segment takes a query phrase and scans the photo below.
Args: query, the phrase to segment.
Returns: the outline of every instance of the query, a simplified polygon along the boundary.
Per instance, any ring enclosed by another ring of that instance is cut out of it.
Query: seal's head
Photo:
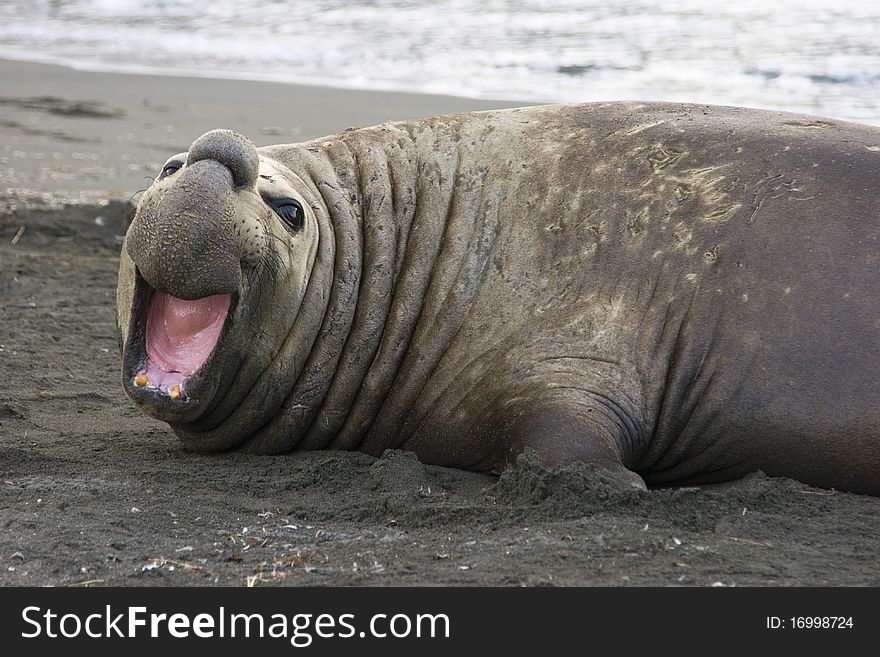
[[[260,154],[249,140],[229,130],[214,130],[197,139],[187,153],[172,157],[140,201],[123,246],[117,292],[117,321],[123,353],[123,385],[130,398],[147,413],[173,424],[192,422],[217,406],[242,372],[250,372],[272,359],[290,324],[284,319],[296,314],[306,289],[317,246],[318,229],[309,190],[286,169]]]

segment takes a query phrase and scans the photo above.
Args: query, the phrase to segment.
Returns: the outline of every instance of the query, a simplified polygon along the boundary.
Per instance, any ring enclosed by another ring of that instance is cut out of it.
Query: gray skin
[[[126,237],[117,289],[124,389],[141,410],[168,422],[187,448],[203,452],[237,449],[260,453],[329,448],[380,454],[387,448],[411,449],[425,463],[497,472],[529,448],[550,464],[589,461],[629,474],[629,483],[655,485],[698,484],[731,480],[758,469],[821,486],[880,495],[880,128],[784,113],[695,105],[611,103],[527,108],[446,116],[353,130],[307,143],[256,148],[242,136],[221,129],[202,136],[145,192]],[[150,287],[187,299],[231,292],[234,305],[212,357],[188,380],[186,399],[135,386],[132,379],[144,358],[143,315]],[[302,230],[289,229],[267,200],[297,199],[306,211]]]

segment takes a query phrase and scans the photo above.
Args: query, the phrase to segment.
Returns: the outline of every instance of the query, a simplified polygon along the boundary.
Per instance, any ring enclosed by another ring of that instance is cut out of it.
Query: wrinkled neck
[[[281,451],[324,447],[339,433],[355,404],[379,351],[400,278],[414,210],[415,190],[399,190],[395,180],[414,180],[414,165],[406,154],[407,143],[397,141],[390,149],[376,138],[374,147],[352,149],[344,139],[334,139],[306,144],[293,171],[309,185],[319,229],[319,251],[328,255],[315,261],[308,288],[317,280],[329,282],[315,302],[322,307],[321,320],[310,339],[304,335],[300,341],[309,351],[290,361],[295,370],[287,370],[292,387],[281,408],[248,444],[247,449],[257,451]],[[408,342],[411,326],[397,330],[399,341]]]
[[[323,321],[306,362],[281,410],[247,447],[261,452],[270,442],[274,449],[357,448],[378,425],[382,434],[395,431],[395,425],[454,336],[464,312],[450,312],[449,301],[467,259],[468,243],[449,232],[470,236],[473,217],[464,212],[456,190],[460,160],[453,138],[422,127],[415,134],[396,126],[379,126],[308,145],[311,156],[301,177],[310,180],[326,209],[320,238],[333,241],[332,283]],[[400,441],[388,436],[389,447]]]
[[[497,195],[484,194],[485,168],[478,171],[459,148],[458,124],[441,123],[432,125],[411,124],[408,131],[390,125],[352,134],[358,142],[351,148],[344,137],[330,145],[326,153],[339,182],[322,190],[333,224],[336,252],[333,293],[324,325],[326,358],[317,358],[307,373],[327,388],[321,404],[297,448],[365,449],[377,453],[405,442],[404,425],[426,383],[456,335],[477,292],[498,228]]]

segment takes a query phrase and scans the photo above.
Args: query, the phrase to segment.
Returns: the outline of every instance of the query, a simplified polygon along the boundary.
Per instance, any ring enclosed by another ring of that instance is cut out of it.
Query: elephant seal
[[[497,472],[528,448],[550,464],[585,461],[639,474],[648,485],[699,484],[734,479],[756,469],[822,486],[880,495],[880,128],[785,113],[696,105],[612,103],[534,107],[446,116],[351,130],[305,143],[258,148],[230,130],[211,131],[194,142],[188,153],[173,157],[141,199],[124,241],[117,290],[124,390],[141,410],[169,423],[187,448],[203,452],[237,449],[260,453],[328,448],[380,453],[389,448],[412,450],[425,463]]]

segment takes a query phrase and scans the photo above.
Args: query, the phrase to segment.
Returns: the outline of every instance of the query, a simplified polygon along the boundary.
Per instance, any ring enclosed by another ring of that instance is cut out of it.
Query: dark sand
[[[755,475],[724,487],[618,493],[587,466],[549,471],[530,461],[499,478],[424,466],[407,453],[389,452],[378,460],[358,453],[323,452],[275,457],[232,455],[202,456],[183,452],[166,426],[134,411],[120,390],[113,308],[119,238],[131,209],[127,200],[165,160],[207,129],[230,126],[262,144],[302,140],[355,125],[500,105],[453,98],[343,91],[266,83],[79,73],[56,67],[0,61],[0,162],[5,189],[0,202],[0,585],[14,585],[474,584],[479,585],[880,585],[880,499],[813,488],[795,481]]]

